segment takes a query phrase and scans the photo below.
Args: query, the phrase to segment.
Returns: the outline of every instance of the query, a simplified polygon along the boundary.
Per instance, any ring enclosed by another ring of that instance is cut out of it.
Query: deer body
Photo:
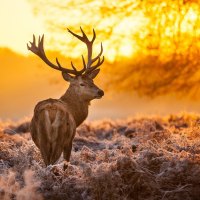
[[[88,62],[86,67],[84,58],[82,56],[84,67],[81,71],[77,71],[72,62],[72,66],[73,70],[64,68],[62,68],[60,64],[56,58],[57,66],[50,62],[47,58],[44,52],[43,45],[43,36],[41,41],[39,37],[38,48],[35,43],[35,37],[31,43],[31,47],[27,48],[37,55],[47,64],[53,68],[62,71],[63,78],[70,83],[70,85],[65,94],[58,99],[49,99],[39,102],[36,106],[34,110],[34,114],[31,123],[31,132],[32,138],[36,145],[40,150],[43,159],[46,165],[53,164],[58,160],[62,152],[65,160],[69,161],[71,153],[72,146],[72,142],[74,138],[77,127],[85,120],[88,115],[88,108],[91,100],[101,98],[105,93],[92,82],[100,70],[96,68],[101,65],[104,61],[100,59],[103,49],[101,44],[101,51],[99,55],[92,60],[92,45],[94,40],[96,36],[93,30],[94,35],[92,41],[89,41],[86,35],[81,29],[83,35],[82,37],[73,33],[69,29],[69,32],[82,41],[87,44],[88,52]],[[90,66],[96,61],[98,61],[95,66]],[[72,74],[76,76],[72,76]]]

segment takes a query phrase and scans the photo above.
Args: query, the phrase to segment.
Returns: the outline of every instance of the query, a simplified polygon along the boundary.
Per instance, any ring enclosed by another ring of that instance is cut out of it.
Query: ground
[[[166,117],[137,117],[119,121],[105,120],[97,122],[86,122],[78,128],[73,144],[71,160],[66,170],[63,170],[63,160],[62,156],[56,165],[45,167],[38,150],[31,139],[29,131],[29,121],[16,124],[10,122],[6,123],[0,122],[0,199],[7,200],[11,199],[24,200],[28,199],[33,200],[41,199],[56,200],[66,199],[75,200],[81,199],[86,200],[100,199],[105,200],[131,199],[138,200],[183,200],[200,200],[200,116],[189,114],[183,114],[181,115],[173,115]]]

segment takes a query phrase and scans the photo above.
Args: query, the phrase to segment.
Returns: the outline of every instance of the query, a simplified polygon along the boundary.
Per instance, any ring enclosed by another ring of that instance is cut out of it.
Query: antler
[[[99,54],[94,58],[92,60],[92,51],[93,43],[96,37],[96,34],[93,28],[93,37],[91,41],[88,38],[84,32],[81,27],[80,27],[82,34],[82,36],[80,36],[72,32],[71,30],[67,29],[70,33],[80,40],[86,44],[88,52],[88,56],[87,65],[83,56],[82,54],[83,68],[79,71],[78,71],[71,61],[71,63],[72,69],[63,68],[59,62],[57,58],[56,57],[56,61],[57,65],[53,64],[47,57],[45,53],[43,45],[44,43],[44,36],[43,34],[41,38],[39,35],[38,44],[37,46],[36,43],[35,35],[33,35],[33,42],[30,42],[30,47],[27,43],[27,48],[42,59],[45,63],[54,69],[58,70],[64,73],[76,75],[74,76],[82,75],[85,71],[85,74],[89,74],[101,65],[104,61],[104,55],[102,59],[101,60],[101,56],[103,52],[103,47],[101,42],[101,50]],[[92,66],[96,61],[97,61],[96,65]]]
[[[73,65],[72,63],[71,63],[73,70],[71,69],[67,69],[62,67],[57,58],[56,57],[56,61],[57,65],[53,64],[47,57],[45,53],[43,45],[44,41],[44,35],[42,35],[41,39],[39,35],[38,44],[37,46],[36,43],[35,35],[33,35],[33,42],[30,42],[30,47],[27,43],[27,48],[42,59],[45,63],[54,69],[58,70],[62,72],[75,75],[75,76],[80,75],[86,70],[86,69],[85,65],[82,70],[78,71]]]
[[[85,73],[85,74],[89,74],[90,73],[100,66],[104,61],[104,55],[102,59],[101,60],[101,56],[103,52],[103,47],[101,42],[101,50],[99,54],[94,58],[92,60],[92,51],[93,43],[96,38],[96,34],[93,28],[93,37],[91,41],[88,38],[80,26],[81,33],[82,31],[82,36],[80,36],[72,32],[71,30],[67,29],[71,34],[86,44],[88,52],[88,57],[87,64],[86,66],[85,61],[83,55],[82,57],[84,68],[86,68]],[[96,65],[92,66],[92,64],[94,64],[98,59],[98,63],[97,61]],[[72,64],[73,66],[73,63]]]

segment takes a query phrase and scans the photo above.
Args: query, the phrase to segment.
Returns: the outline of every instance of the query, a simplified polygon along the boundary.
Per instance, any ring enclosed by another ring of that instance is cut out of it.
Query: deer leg
[[[60,149],[62,145],[59,145],[58,138],[59,131],[61,123],[60,125],[60,121],[61,115],[60,111],[57,111],[54,122],[51,125],[52,131],[51,129],[51,134],[50,138],[52,151],[51,152],[51,156],[50,160],[51,164],[53,164],[57,161],[61,154],[62,150]]]
[[[67,162],[64,163],[63,169],[66,170],[68,166],[68,161],[69,163],[72,148],[72,142],[73,141],[69,142],[69,144],[64,147],[63,154],[64,158]]]
[[[41,116],[43,117],[39,120],[37,128],[38,137],[37,138],[42,157],[44,161],[46,166],[50,164],[50,160],[52,149],[50,144],[50,140],[51,124],[49,119],[49,115],[48,111],[44,111],[46,112],[42,112]]]
[[[72,142],[73,141],[69,142],[69,144],[64,147],[64,152],[63,150],[64,155],[64,159],[68,162],[69,162],[71,153],[72,146]]]

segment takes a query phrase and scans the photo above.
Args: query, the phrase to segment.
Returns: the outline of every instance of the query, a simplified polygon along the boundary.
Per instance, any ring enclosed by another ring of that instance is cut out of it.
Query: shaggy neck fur
[[[66,92],[60,99],[62,101],[66,103],[67,104],[70,111],[73,116],[76,123],[76,126],[78,126],[85,120],[88,115],[88,107],[90,103],[90,101],[84,100],[81,96],[77,95],[77,93],[74,89],[73,87],[69,87]]]

